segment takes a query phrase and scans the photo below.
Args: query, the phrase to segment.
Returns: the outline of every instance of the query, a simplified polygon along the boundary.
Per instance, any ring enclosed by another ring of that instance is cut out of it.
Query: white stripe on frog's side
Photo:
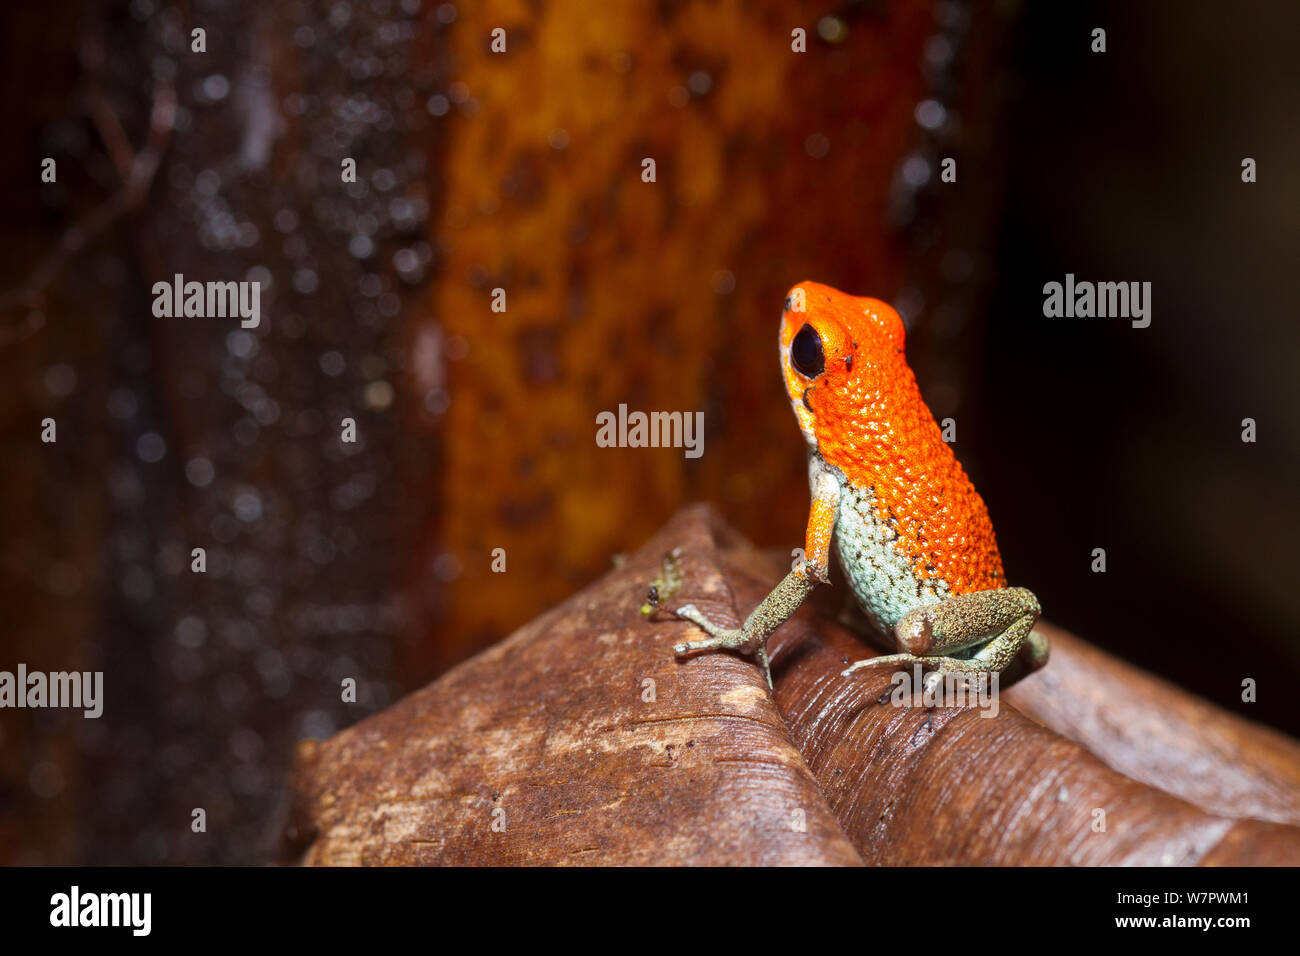
[[[951,595],[948,583],[938,578],[921,580],[916,577],[911,566],[895,548],[897,533],[874,511],[874,491],[858,489],[842,480],[835,537],[838,554],[859,606],[876,627],[886,634],[892,634],[894,625],[907,613],[917,607],[938,603]]]
[[[811,452],[815,453],[817,449],[817,440],[812,412],[803,403],[801,394],[799,398],[790,398],[792,408],[803,436]],[[780,359],[784,377],[785,370],[791,368],[790,353],[789,345],[781,344],[780,349]]]

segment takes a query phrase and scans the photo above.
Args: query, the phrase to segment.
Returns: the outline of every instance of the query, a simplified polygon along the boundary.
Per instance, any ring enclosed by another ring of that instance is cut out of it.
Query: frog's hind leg
[[[903,617],[894,628],[895,639],[904,653],[883,656],[858,662],[842,673],[846,676],[859,668],[917,663],[937,668],[934,678],[945,672],[960,673],[1002,672],[1011,664],[1026,643],[1030,645],[1030,667],[1035,670],[1047,660],[1047,642],[1044,634],[1031,630],[1042,610],[1034,594],[1025,588],[1005,588],[956,595],[938,603],[917,608]],[[950,656],[982,644],[974,653],[962,657]]]

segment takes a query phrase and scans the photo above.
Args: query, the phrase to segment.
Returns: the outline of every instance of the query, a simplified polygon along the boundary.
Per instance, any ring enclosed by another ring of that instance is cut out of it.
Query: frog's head
[[[785,299],[780,338],[781,362],[789,399],[806,439],[813,448],[818,446],[818,432],[839,432],[844,419],[872,401],[872,395],[887,391],[906,364],[904,357],[904,327],[896,310],[879,299],[851,296],[820,283],[802,282],[792,288]]]

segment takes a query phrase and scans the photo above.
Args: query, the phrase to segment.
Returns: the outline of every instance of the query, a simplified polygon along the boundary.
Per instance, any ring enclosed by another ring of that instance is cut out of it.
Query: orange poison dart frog
[[[703,628],[709,639],[674,646],[678,656],[727,649],[753,655],[772,686],[766,644],[771,634],[796,611],[818,582],[827,582],[831,546],[835,547],[858,605],[879,632],[892,636],[899,652],[858,662],[843,673],[866,667],[919,663],[934,668],[930,681],[945,673],[1001,673],[1023,650],[1028,671],[1045,665],[1049,651],[1046,636],[1032,630],[1041,609],[1030,590],[1007,586],[989,513],[920,395],[916,380],[904,357],[904,327],[896,310],[878,299],[851,296],[819,283],[805,282],[794,287],[786,298],[780,333],[780,356],[787,393],[807,445],[811,502],[804,557],[737,629],[720,628],[689,603],[671,612]],[[652,604],[666,596],[651,590]]]

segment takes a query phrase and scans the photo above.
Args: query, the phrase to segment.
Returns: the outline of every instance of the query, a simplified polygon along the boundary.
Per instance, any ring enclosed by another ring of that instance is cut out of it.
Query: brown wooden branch
[[[720,620],[754,604],[783,572],[702,506],[685,510],[627,563],[499,644],[389,708],[329,740],[301,746],[286,855],[306,863],[408,863],[1249,864],[1300,862],[1300,828],[1276,821],[1300,819],[1300,749],[1294,741],[1226,714],[1058,632],[1053,663],[1006,694],[994,718],[973,709],[910,709],[888,703],[889,672],[840,677],[844,663],[875,652],[813,608],[804,608],[774,639],[775,700],[752,663],[722,653],[676,662],[670,647],[693,630],[676,620],[647,621],[636,610],[667,549],[682,547],[686,597]]]
[[[1047,625],[1053,648],[1053,666],[1008,690],[1006,700],[1023,714],[1079,744],[1125,775],[1176,795],[1213,813],[1300,825],[1300,744],[1285,734],[1238,717],[1110,655],[1060,629]]]

